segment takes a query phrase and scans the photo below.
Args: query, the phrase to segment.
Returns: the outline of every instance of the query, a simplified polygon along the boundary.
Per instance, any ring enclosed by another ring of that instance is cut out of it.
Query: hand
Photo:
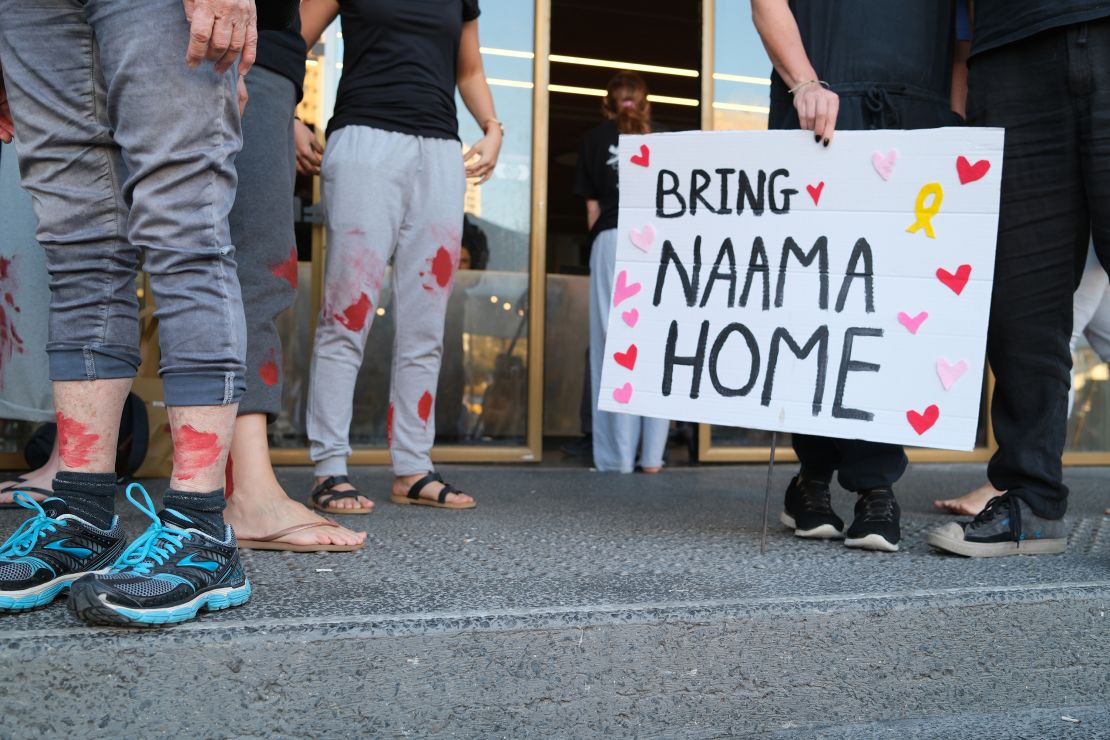
[[[313,131],[306,126],[301,120],[294,119],[294,134],[297,172],[302,175],[319,175],[324,149]]]
[[[11,114],[5,90],[4,80],[2,74],[2,68],[0,68],[0,142],[11,143],[14,137],[14,123]]]
[[[499,126],[490,126],[484,138],[477,143],[462,156],[466,165],[465,174],[468,179],[479,178],[476,184],[481,185],[488,181],[492,175],[496,165],[502,143],[502,134]]]
[[[238,100],[240,115],[242,116],[244,113],[249,100],[249,93],[243,76],[238,77],[237,88]]]
[[[255,0],[183,0],[186,16],[191,25],[190,36],[186,57],[187,65],[195,69],[206,59],[215,63],[216,71],[222,74],[239,58],[239,75],[245,75],[255,62],[258,36]]]
[[[839,96],[819,84],[814,83],[805,86],[794,94],[794,105],[797,111],[802,129],[814,131],[817,142],[822,142],[827,147],[833,138],[839,107]]]

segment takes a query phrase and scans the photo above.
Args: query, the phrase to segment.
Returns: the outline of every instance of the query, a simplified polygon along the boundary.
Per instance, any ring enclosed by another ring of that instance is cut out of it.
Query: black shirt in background
[[[288,29],[272,31],[260,31],[256,65],[286,77],[296,86],[298,102],[303,96],[303,86],[305,75],[306,45],[300,32],[301,28],[299,16],[295,16]]]
[[[618,153],[619,131],[615,122],[608,120],[586,133],[580,148],[575,179],[574,192],[576,196],[599,201],[600,215],[590,233],[591,244],[600,232],[617,227],[619,206]]]
[[[976,54],[1021,40],[1043,31],[1110,16],[1110,3],[1106,0],[975,0],[973,7],[973,31],[972,54]]]
[[[457,113],[455,103],[458,54],[463,23],[477,19],[479,12],[478,0],[339,0],[344,44],[343,74],[338,87],[335,111],[328,127],[329,134],[347,125],[361,125],[428,138],[458,139]]]

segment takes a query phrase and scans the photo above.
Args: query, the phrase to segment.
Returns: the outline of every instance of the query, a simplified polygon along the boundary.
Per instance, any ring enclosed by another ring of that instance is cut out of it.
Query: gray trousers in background
[[[615,277],[617,242],[617,229],[609,229],[599,233],[593,241],[590,263],[589,319],[590,327],[590,359],[593,400],[592,431],[594,465],[597,470],[630,473],[635,469],[638,449],[641,467],[661,467],[670,425],[670,420],[601,411],[597,403],[605,354],[605,343],[612,300],[612,288]]]
[[[36,422],[54,421],[52,386],[45,370],[48,363],[45,350],[48,332],[49,280],[44,251],[35,239],[36,221],[29,196],[20,185],[16,152],[13,146],[0,144],[0,302],[0,418]]]
[[[156,300],[166,405],[173,406],[218,405],[237,402],[243,390],[245,324],[227,217],[237,188],[234,159],[242,145],[234,73],[217,74],[210,62],[191,70],[183,62],[190,32],[180,0],[0,0],[0,53],[17,133],[16,143],[25,188],[32,194],[39,223],[37,239],[45,248],[51,277],[50,378],[65,381],[134,377],[140,361],[136,275],[142,251]]]
[[[361,126],[346,126],[329,136],[322,166],[323,201],[327,223],[325,294],[316,332],[307,415],[307,430],[318,477],[346,473],[355,383],[370,328],[377,310],[387,263],[393,259],[392,286],[396,330],[391,375],[389,425],[390,451],[395,475],[404,476],[433,471],[430,451],[435,439],[435,394],[441,362],[445,313],[459,259],[465,188],[461,146],[458,141],[418,137]]]
[[[297,266],[294,222],[295,152],[293,134],[293,119],[297,101],[295,86],[289,79],[264,68],[255,67],[246,78],[249,101],[243,117],[243,149],[236,161],[239,187],[229,218],[232,240],[235,245],[247,330],[245,392],[239,403],[238,415],[264,413],[270,423],[281,413],[283,367],[281,342],[274,319],[293,303],[296,295]]]

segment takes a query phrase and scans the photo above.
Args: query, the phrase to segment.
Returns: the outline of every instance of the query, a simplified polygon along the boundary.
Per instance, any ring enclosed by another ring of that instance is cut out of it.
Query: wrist
[[[504,137],[504,126],[502,122],[495,117],[491,117],[482,122],[481,127],[486,136],[490,135],[491,131],[497,131],[500,136]]]

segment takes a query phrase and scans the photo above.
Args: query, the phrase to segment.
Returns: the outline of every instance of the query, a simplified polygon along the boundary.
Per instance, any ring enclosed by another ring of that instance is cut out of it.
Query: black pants
[[[1067,490],[1062,481],[1062,454],[1064,446],[1071,361],[1068,344],[1072,329],[1072,296],[1081,274],[1091,230],[1097,255],[1104,267],[1110,267],[1110,18],[1049,31],[971,58],[969,73],[969,121],[976,125],[1006,127],[1006,135],[994,287],[988,337],[988,357],[996,379],[992,411],[994,431],[999,447],[988,467],[990,483],[1025,500],[1036,513],[1050,519],[1065,515]]]

